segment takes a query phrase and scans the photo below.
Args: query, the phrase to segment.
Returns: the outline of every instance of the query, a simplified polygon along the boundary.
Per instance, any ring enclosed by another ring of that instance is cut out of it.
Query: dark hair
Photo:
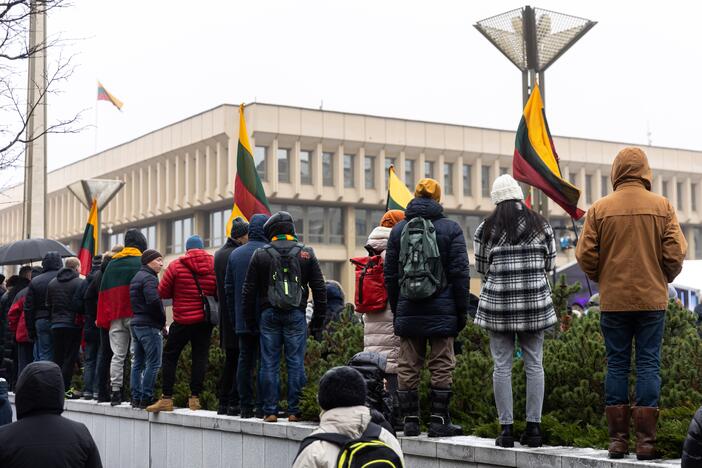
[[[6,285],[8,288],[12,288],[16,285],[20,278],[19,275],[12,275],[7,279],[6,284]]]
[[[498,204],[494,211],[485,221],[481,237],[482,243],[497,242],[505,233],[507,242],[512,245],[519,244],[536,233],[544,233],[544,227],[547,222],[543,217],[529,208],[522,201],[512,200],[508,200]]]

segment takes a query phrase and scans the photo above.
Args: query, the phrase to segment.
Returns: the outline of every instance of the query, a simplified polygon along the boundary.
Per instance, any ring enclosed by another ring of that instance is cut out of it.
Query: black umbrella
[[[65,246],[55,240],[39,238],[34,238],[17,241],[0,247],[0,265],[19,265],[42,260],[48,252],[58,252],[61,257],[71,257],[76,255]]]

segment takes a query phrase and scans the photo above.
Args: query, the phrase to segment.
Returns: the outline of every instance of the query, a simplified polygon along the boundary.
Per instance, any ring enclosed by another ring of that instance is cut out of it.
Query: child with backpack
[[[437,181],[426,178],[417,183],[414,199],[409,203],[405,212],[406,219],[395,225],[389,236],[384,265],[385,282],[389,301],[394,317],[395,334],[401,338],[398,368],[399,398],[404,420],[404,436],[415,436],[420,434],[419,384],[428,345],[431,349],[427,363],[431,376],[429,438],[462,435],[462,428],[451,423],[449,408],[451,398],[452,372],[455,367],[454,340],[467,323],[469,272],[466,244],[462,229],[456,222],[445,217],[440,203],[441,189]]]
[[[525,205],[521,187],[509,174],[498,177],[493,184],[491,197],[496,209],[476,230],[474,240],[477,272],[484,277],[475,323],[489,331],[490,347],[494,363],[493,384],[498,415],[502,431],[495,444],[502,447],[512,447],[514,443],[513,424],[513,402],[511,376],[516,338],[522,350],[526,375],[526,430],[522,435],[521,443],[535,448],[542,445],[540,424],[544,393],[544,373],[542,365],[544,330],[554,325],[557,319],[552,302],[548,276],[555,266],[556,246],[552,229],[546,220]]]
[[[381,466],[389,468],[404,468],[403,454],[399,441],[388,431],[372,421],[370,409],[365,405],[366,395],[366,383],[361,374],[353,368],[344,366],[332,368],[323,375],[319,383],[318,400],[321,410],[319,428],[303,440],[292,468],[360,468],[364,466]]]

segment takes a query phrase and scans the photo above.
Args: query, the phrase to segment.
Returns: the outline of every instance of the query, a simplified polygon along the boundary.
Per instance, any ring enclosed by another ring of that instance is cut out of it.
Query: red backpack
[[[368,313],[381,312],[386,309],[387,299],[387,293],[384,282],[384,263],[381,255],[370,256],[351,258],[350,261],[355,267],[355,311],[361,313]]]

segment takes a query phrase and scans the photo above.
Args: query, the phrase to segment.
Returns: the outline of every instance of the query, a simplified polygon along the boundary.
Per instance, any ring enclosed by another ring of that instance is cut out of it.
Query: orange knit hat
[[[405,215],[404,211],[395,209],[394,210],[390,210],[385,213],[381,219],[380,226],[390,228],[394,227],[398,223],[402,220],[405,219]]]
[[[435,201],[439,202],[441,198],[441,188],[439,184],[436,180],[429,178],[422,178],[418,183],[415,190],[415,197],[428,198],[434,199]]]

